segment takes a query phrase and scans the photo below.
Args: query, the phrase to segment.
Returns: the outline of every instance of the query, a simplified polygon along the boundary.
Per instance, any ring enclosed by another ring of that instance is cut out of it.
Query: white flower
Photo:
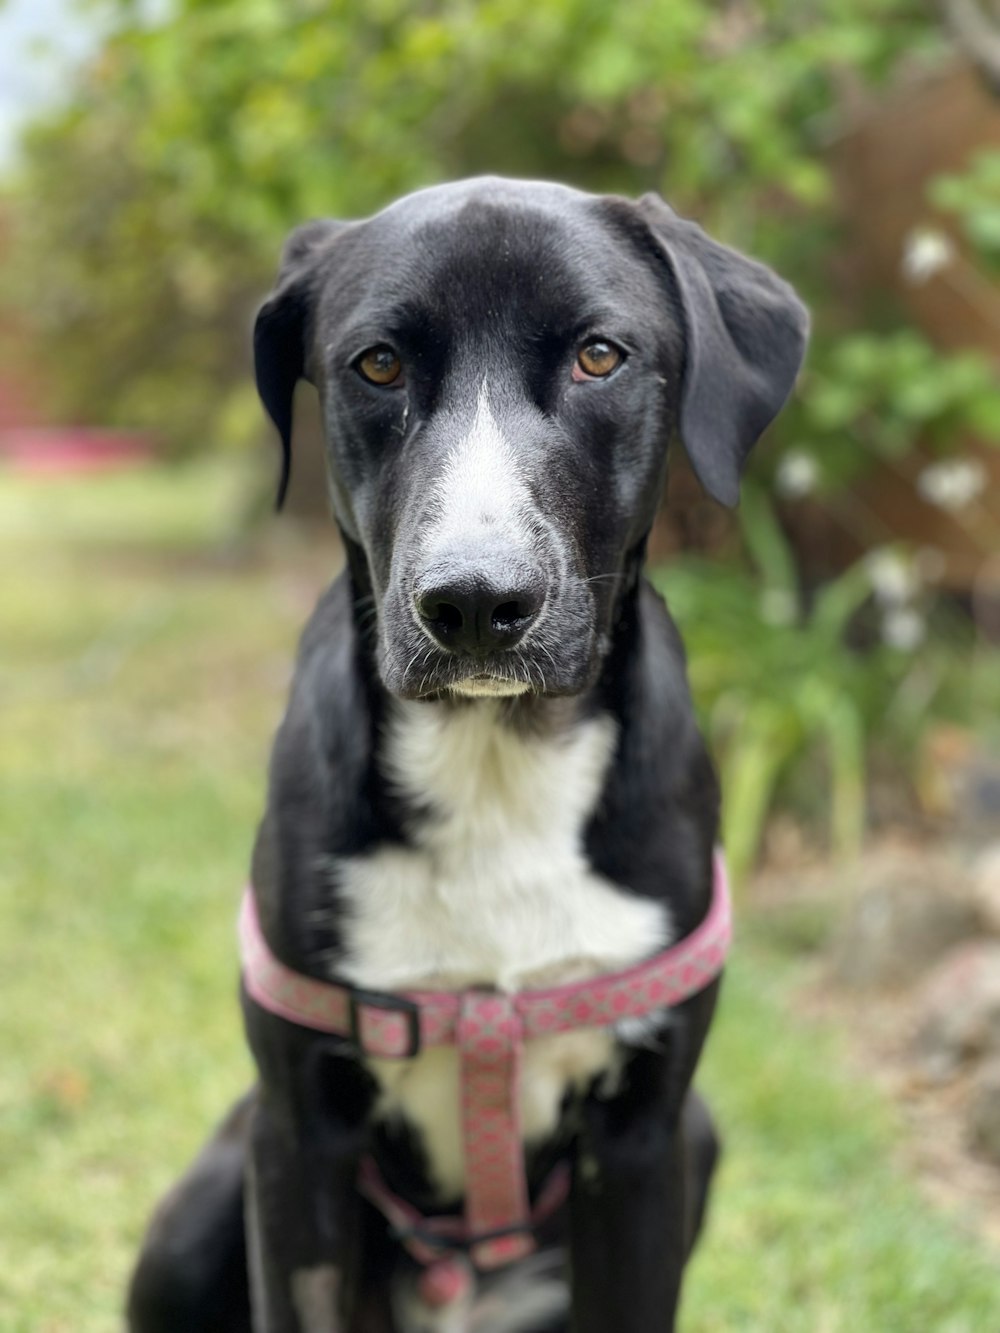
[[[944,460],[930,465],[922,470],[917,479],[917,489],[925,500],[949,512],[959,511],[980,495],[987,483],[986,468],[977,458]]]
[[[810,494],[815,488],[820,478],[820,469],[815,459],[809,454],[799,451],[791,450],[784,455],[779,462],[775,476],[776,488],[783,497],[790,499],[798,499]]]
[[[919,589],[920,579],[913,563],[892,547],[883,547],[873,550],[866,558],[865,564],[876,600],[884,606],[892,607],[899,606],[909,601]]]
[[[916,228],[908,233],[904,241],[903,254],[901,266],[904,277],[913,285],[922,284],[950,265],[955,256],[954,246],[949,236],[939,230],[928,228]]]
[[[881,631],[883,641],[889,646],[901,651],[912,652],[922,643],[926,633],[926,624],[924,618],[915,609],[904,607],[895,607],[888,610],[882,620]]]

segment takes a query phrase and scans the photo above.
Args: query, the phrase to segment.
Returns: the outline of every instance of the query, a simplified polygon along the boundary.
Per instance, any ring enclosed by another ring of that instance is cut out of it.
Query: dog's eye
[[[577,360],[572,372],[573,379],[579,382],[588,379],[606,378],[621,364],[623,357],[621,350],[612,343],[605,340],[595,340],[580,348],[577,355]]]
[[[402,366],[399,357],[389,345],[378,345],[365,352],[355,363],[355,368],[362,377],[372,384],[384,387],[396,383],[401,376]]]

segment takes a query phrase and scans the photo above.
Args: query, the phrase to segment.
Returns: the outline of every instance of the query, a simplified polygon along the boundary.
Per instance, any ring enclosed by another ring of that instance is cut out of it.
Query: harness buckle
[[[406,1018],[407,1049],[394,1058],[411,1059],[419,1053],[421,1046],[419,1005],[406,997],[352,987],[349,991],[349,1034],[351,1040],[359,1052],[365,1052],[365,1047],[361,1030],[361,1006],[367,1006],[383,1012],[400,1014]]]

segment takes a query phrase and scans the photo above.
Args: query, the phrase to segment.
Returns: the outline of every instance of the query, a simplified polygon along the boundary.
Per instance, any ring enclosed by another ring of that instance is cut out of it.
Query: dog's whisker
[[[404,681],[409,677],[411,671],[420,657],[427,651],[425,646],[421,645],[409,660],[402,674]]]
[[[536,645],[539,651],[544,653],[548,658],[551,663],[554,670],[558,671],[558,665],[551,651],[545,643],[539,641]]]

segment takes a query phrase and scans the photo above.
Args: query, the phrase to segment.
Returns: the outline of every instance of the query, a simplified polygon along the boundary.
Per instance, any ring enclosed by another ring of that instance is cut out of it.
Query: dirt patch
[[[906,1128],[899,1145],[899,1159],[933,1201],[1000,1250],[1000,1161],[986,1154],[995,1132],[990,1092],[997,1070],[990,1013],[984,1008],[983,1037],[968,1011],[976,995],[992,994],[992,961],[1000,955],[1000,938],[990,912],[983,912],[983,866],[997,864],[997,848],[973,848],[892,837],[875,846],[856,867],[838,867],[804,856],[768,867],[748,890],[752,927],[770,944],[812,956],[807,978],[795,993],[796,1015],[834,1027],[843,1037],[851,1065],[892,1099]],[[933,1030],[952,1005],[962,1006],[965,1022],[955,1023],[952,1047]],[[921,942],[920,967],[893,954],[915,938]]]

